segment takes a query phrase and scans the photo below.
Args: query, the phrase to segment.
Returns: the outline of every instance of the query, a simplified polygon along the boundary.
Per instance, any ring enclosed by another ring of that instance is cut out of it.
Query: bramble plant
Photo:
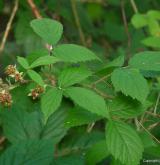
[[[17,64],[13,65],[8,65],[5,70],[6,79],[1,79],[0,86],[1,120],[3,131],[3,135],[12,145],[7,148],[0,158],[0,164],[4,165],[17,164],[30,164],[45,165],[58,164],[65,165],[65,161],[68,161],[68,155],[71,165],[74,158],[78,163],[93,165],[105,159],[116,165],[120,164],[129,165],[138,165],[143,158],[144,153],[150,154],[156,157],[160,151],[159,146],[159,140],[146,129],[143,125],[144,120],[146,120],[150,114],[154,116],[159,116],[153,100],[149,99],[153,92],[159,93],[160,79],[159,81],[160,61],[160,51],[146,51],[140,52],[134,55],[128,60],[122,55],[107,64],[103,65],[103,61],[90,50],[88,48],[74,44],[63,44],[59,42],[62,36],[63,30],[62,24],[55,20],[47,18],[38,19],[32,20],[30,24],[33,30],[46,44],[47,49],[38,50],[39,52],[26,57],[17,56]],[[91,69],[90,62],[100,63],[104,67],[97,70]],[[135,15],[132,21],[137,27],[141,27],[147,23],[138,25],[136,19],[143,19],[139,15]],[[79,134],[84,134],[84,138],[78,139]],[[76,127],[82,127],[77,134]],[[100,128],[101,132],[97,131]]]

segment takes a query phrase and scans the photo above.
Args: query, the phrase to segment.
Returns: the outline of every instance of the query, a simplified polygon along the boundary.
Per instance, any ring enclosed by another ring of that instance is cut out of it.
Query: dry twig
[[[5,46],[5,44],[9,34],[13,20],[16,14],[18,7],[18,2],[20,1],[16,0],[15,0],[15,4],[10,17],[6,27],[6,29],[4,33],[4,34],[0,47],[0,54],[1,54]]]
[[[75,20],[76,25],[78,29],[79,34],[81,42],[84,46],[86,46],[85,37],[83,32],[82,29],[79,18],[77,11],[76,5],[76,1],[75,0],[71,0],[71,5],[73,13]]]
[[[160,141],[152,134],[148,131],[149,130],[145,128],[141,123],[142,122],[137,121],[142,128],[155,140],[159,145],[160,143]]]
[[[82,84],[82,86],[87,88],[92,89],[98,94],[104,98],[107,99],[113,99],[114,97],[115,96],[108,95],[105,93],[104,93],[92,85],[84,84]]]
[[[36,18],[42,18],[42,17],[38,9],[33,0],[27,0],[27,1],[31,8],[33,13]]]
[[[109,74],[105,76],[104,76],[96,81],[92,84],[94,86],[99,83],[106,80],[106,79],[112,75]]]
[[[7,139],[3,136],[1,137],[0,138],[0,145]]]
[[[158,98],[157,96],[156,103],[154,109],[154,114],[156,115],[158,104],[159,106],[160,97],[160,93],[158,93]]]
[[[149,130],[153,129],[159,125],[160,125],[160,123],[159,122],[155,122],[157,123],[152,124],[148,127],[148,131]]]
[[[92,130],[95,124],[95,122],[94,122],[90,124],[89,124],[87,128],[87,133],[90,133]]]
[[[138,13],[138,10],[136,4],[134,0],[130,0],[131,5],[135,13]]]

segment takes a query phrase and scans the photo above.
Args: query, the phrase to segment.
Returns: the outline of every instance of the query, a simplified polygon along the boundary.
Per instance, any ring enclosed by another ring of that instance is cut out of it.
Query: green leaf
[[[129,65],[132,67],[144,70],[156,71],[160,71],[160,53],[159,51],[155,52],[156,51],[152,52],[154,51],[146,51],[144,52],[139,53],[135,54],[131,59],[130,58]]]
[[[147,153],[147,155],[150,155],[155,158],[155,159],[160,158],[160,145],[159,145],[155,147],[152,146],[152,147],[145,148],[145,153]]]
[[[18,62],[24,69],[28,69],[29,66],[28,61],[23,57],[19,57],[18,55],[17,60]]]
[[[22,111],[26,111],[30,112],[37,111],[40,109],[39,100],[34,101],[29,97],[28,96],[28,95],[31,90],[32,89],[36,87],[38,85],[33,82],[34,83],[29,83],[24,85],[21,85],[15,88],[10,91],[11,93],[13,102],[11,107],[8,108],[12,111],[13,111],[18,109]],[[34,87],[33,85],[34,84]]]
[[[93,113],[91,113],[88,111],[86,111],[86,110],[79,107],[75,107],[75,108],[69,110],[67,119],[66,120],[66,126],[71,127],[80,126],[82,125],[91,123],[101,119],[101,117]]]
[[[158,21],[149,17],[148,20],[148,25],[149,31],[152,36],[156,36],[160,34],[160,26]]]
[[[41,86],[44,86],[45,84],[42,78],[38,73],[33,70],[28,70],[27,73],[31,79]]]
[[[146,80],[139,72],[139,71],[135,69],[130,69],[122,68],[120,69],[115,69],[113,73],[112,74],[111,79],[116,91],[121,91],[123,94],[131,96],[134,99],[136,99],[142,102],[144,102],[146,99],[149,92],[149,88]]]
[[[108,36],[106,37],[112,41],[121,42],[122,42],[126,39],[125,30],[123,27],[123,25],[117,22],[117,23],[111,19],[107,21],[104,21],[103,29],[100,29],[103,31],[103,35]]]
[[[46,18],[42,18],[40,19],[36,19],[31,21],[31,26],[36,34],[38,34],[43,40],[49,44],[54,45],[59,41],[61,37],[63,32],[63,28],[62,24],[54,20]]]
[[[82,62],[93,60],[100,60],[93,52],[86,48],[78,45],[72,44],[63,44],[61,45],[60,45],[54,48],[54,55],[60,59],[65,62],[69,62],[73,63]]]
[[[151,135],[146,132],[139,132],[139,135],[142,141],[143,145],[145,149],[151,147],[156,147],[157,146],[155,142],[152,138]]]
[[[75,131],[76,135],[72,134],[72,138],[74,141],[72,142],[73,144],[68,145],[73,148],[77,148],[85,150],[88,149],[94,145],[92,144],[96,144],[97,142],[105,139],[105,135],[104,132],[96,130],[91,130],[93,131],[89,133],[85,131],[81,132],[78,133],[78,128],[76,132]],[[76,142],[75,140],[76,137]]]
[[[46,48],[43,48],[36,50],[28,54],[26,58],[31,65],[35,60],[36,60],[41,57],[48,56],[49,56],[49,52]]]
[[[95,92],[92,91],[81,87],[71,87],[65,90],[65,91],[68,96],[77,104],[81,107],[85,109],[86,109],[91,112],[107,118],[108,116],[108,111],[106,107],[106,104],[103,98],[95,93]]]
[[[54,150],[53,149],[53,145],[51,141],[39,140],[26,140],[28,141],[23,141],[16,143],[10,147],[1,155],[0,160],[0,164],[3,165],[23,165],[50,165],[53,159]]]
[[[53,64],[60,61],[58,58],[51,56],[42,56],[44,57],[40,57],[33,62],[30,66],[30,68],[33,68],[44,65],[48,65]]]
[[[62,139],[67,132],[68,128],[66,127],[65,126],[65,121],[67,116],[67,112],[70,107],[70,105],[66,103],[63,103],[57,111],[56,111],[51,115],[50,116],[47,121],[42,131],[41,136],[42,139],[52,139],[53,143],[56,144]]]
[[[40,116],[38,113],[39,112],[35,112],[29,113],[20,109],[16,109],[18,110],[7,111],[3,111],[2,116],[3,125],[3,129],[5,137],[7,137],[8,140],[13,143],[17,142],[21,140],[34,139],[38,139],[40,133],[42,128]]]
[[[137,101],[125,96],[121,96],[119,97],[118,97],[113,100],[108,102],[107,106],[110,112],[111,116],[119,117],[122,118],[126,119],[131,118],[133,118],[142,114],[147,110],[150,105],[151,107],[151,103],[147,101],[142,104]]]
[[[27,55],[33,51],[43,47],[44,43],[39,36],[36,35],[30,26],[29,23],[33,18],[33,17],[32,13],[25,11],[27,10],[22,10],[22,14],[17,15],[17,21],[13,29],[14,33],[15,41],[15,43],[13,43],[13,48],[15,49],[18,45],[22,51],[23,48],[23,52],[21,51],[19,51],[19,53],[27,54]],[[16,46],[15,44],[16,42]]]
[[[146,15],[140,14],[135,14],[132,18],[131,23],[132,21],[133,26],[136,28],[141,28],[147,25],[148,24],[147,17]]]
[[[156,37],[155,36],[151,37],[148,37],[143,40],[142,41],[143,44],[150,47],[156,48],[160,48],[160,37]]]
[[[95,144],[87,151],[86,155],[86,159],[87,165],[95,165],[101,161],[108,156],[109,156],[109,153],[107,149],[107,145],[105,140],[102,140],[100,141]]]
[[[65,121],[67,116],[67,110],[71,107],[67,104],[62,104],[62,106],[55,112],[49,117],[45,125],[42,122],[42,117],[44,117],[40,114],[42,113],[34,112],[29,113],[20,109],[8,111],[3,111],[2,115],[3,131],[5,136],[11,143],[15,143],[23,140],[36,139],[44,139],[48,140],[51,139],[53,143],[53,144],[57,144],[63,137],[66,133],[68,129],[65,125]]]
[[[109,151],[114,157],[116,159],[120,160],[123,164],[128,165],[135,165],[139,164],[141,157],[142,159],[143,146],[140,138],[133,128],[126,124],[122,122],[118,121],[109,121],[106,128],[106,138],[107,146]]]
[[[78,67],[73,67],[71,68],[67,68],[63,70],[60,74],[58,78],[58,85],[63,88],[63,87],[67,87],[75,84],[80,82],[88,77],[92,74],[92,72],[86,69]]]
[[[155,19],[160,20],[160,11],[156,10],[149,10],[147,13],[147,14],[151,19]]]
[[[57,110],[61,103],[62,97],[62,92],[63,94],[62,90],[60,90],[56,88],[52,88],[50,89],[42,96],[41,101],[41,109],[45,117],[45,122],[51,114]]]
[[[52,165],[84,165],[85,163],[84,157],[81,153],[81,155],[74,155],[76,154],[72,155],[70,153],[70,155],[58,157],[56,160],[55,158],[51,164]]]
[[[112,61],[107,64],[106,67],[119,67],[123,65],[124,63],[124,59],[125,61],[124,56],[125,55],[122,55],[118,57]]]
[[[125,165],[123,164],[117,159],[115,159],[112,157],[111,165]]]

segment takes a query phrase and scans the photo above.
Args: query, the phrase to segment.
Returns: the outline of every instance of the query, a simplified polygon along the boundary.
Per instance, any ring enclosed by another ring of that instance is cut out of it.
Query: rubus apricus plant
[[[98,57],[89,49],[75,44],[64,44],[59,42],[63,32],[63,27],[61,23],[47,18],[38,19],[32,20],[30,24],[34,32],[44,41],[48,48],[47,50],[42,49],[40,54],[36,53],[29,57],[17,57],[17,64],[7,66],[4,73],[6,78],[0,81],[1,122],[3,130],[3,135],[9,143],[8,147],[0,157],[0,164],[5,165],[15,164],[38,165],[65,164],[69,156],[70,164],[76,158],[80,164],[95,164],[105,159],[112,164],[138,165],[143,158],[144,153],[158,154],[159,147],[159,140],[148,129],[143,126],[144,120],[150,120],[148,115],[158,116],[157,107],[154,106],[154,102],[150,98],[154,90],[155,94],[159,93],[159,89],[160,83],[158,74],[160,70],[160,51],[144,51],[136,54],[131,57],[126,66],[124,56],[120,56],[98,70],[91,69],[89,64],[92,62],[103,64],[103,60]],[[83,138],[80,139],[75,135],[77,127],[81,127],[79,134],[84,134],[84,140],[87,145],[83,148]],[[155,75],[151,78],[146,75],[150,73]],[[86,142],[93,138],[94,143]],[[74,145],[67,146],[71,140]],[[27,103],[27,111],[23,108]],[[105,90],[108,85],[110,90]],[[101,133],[96,130],[100,129]],[[76,142],[77,146],[73,147]]]

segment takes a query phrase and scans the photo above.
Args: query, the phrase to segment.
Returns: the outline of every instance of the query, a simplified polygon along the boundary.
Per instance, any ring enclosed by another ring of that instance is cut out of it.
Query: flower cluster
[[[0,103],[4,106],[9,106],[7,107],[11,106],[12,102],[12,98],[11,94],[7,91],[6,90],[2,90],[0,93]]]
[[[23,80],[23,72],[19,72],[16,67],[16,65],[8,65],[5,71],[6,74],[10,77],[14,78],[15,80],[15,82],[22,82]]]
[[[34,101],[36,99],[39,98],[40,95],[44,92],[44,88],[40,86],[35,87],[37,88],[31,89],[31,92],[27,95],[30,96],[31,96]]]

